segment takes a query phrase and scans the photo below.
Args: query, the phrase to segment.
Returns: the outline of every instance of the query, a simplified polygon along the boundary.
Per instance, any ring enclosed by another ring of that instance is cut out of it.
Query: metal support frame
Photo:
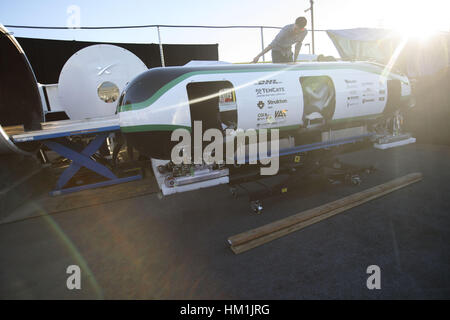
[[[69,147],[57,142],[48,140],[42,142],[48,147],[62,156],[73,161],[70,166],[62,173],[57,182],[55,190],[51,191],[50,195],[54,196],[62,194],[100,187],[126,182],[143,179],[141,175],[137,175],[124,178],[119,178],[109,169],[105,166],[93,160],[91,156],[98,151],[105,141],[108,136],[108,133],[101,133],[95,137],[83,151],[79,152]],[[63,188],[75,174],[79,171],[81,167],[85,167],[99,174],[108,179],[107,181],[106,181],[69,188]]]
[[[261,44],[262,50],[263,52],[265,48],[264,43],[264,34],[263,36],[264,27],[260,27],[261,39]],[[265,62],[265,54],[263,54],[262,59],[263,57],[263,62]]]
[[[347,164],[341,162],[334,157],[329,161],[324,161],[314,160],[307,163],[302,163],[297,166],[287,166],[282,174],[284,177],[281,181],[275,184],[267,184],[260,180],[250,180],[239,183],[230,183],[230,192],[234,198],[238,198],[238,188],[243,190],[248,197],[250,203],[250,207],[253,212],[260,214],[263,210],[263,201],[269,198],[283,195],[301,186],[300,180],[304,184],[308,177],[313,177],[314,174],[318,175],[321,179],[325,178],[330,184],[344,183],[356,186],[361,184],[363,174],[370,174],[376,171],[375,166],[359,166]],[[256,190],[252,190],[242,184],[245,183],[259,186]],[[341,168],[334,168],[331,162],[338,162]],[[330,169],[328,173],[323,172],[323,169]]]
[[[246,176],[238,177],[230,181],[229,185],[231,194],[236,198],[238,197],[238,189],[242,189],[248,197],[252,211],[259,214],[263,209],[262,201],[271,197],[281,195],[299,186],[298,181],[302,181],[307,177],[324,168],[328,168],[330,172],[326,174],[322,173],[320,175],[327,178],[330,183],[341,182],[349,183],[355,185],[361,183],[360,173],[372,173],[376,169],[372,166],[362,166],[350,165],[339,162],[341,168],[333,168],[332,164],[338,161],[336,158],[337,154],[332,148],[342,146],[350,146],[356,143],[362,143],[373,135],[371,134],[363,135],[330,141],[313,143],[306,145],[302,145],[291,148],[280,150],[279,156],[295,158],[296,155],[301,155],[302,159],[307,158],[296,163],[288,162],[280,166],[279,172],[284,178],[276,184],[266,185],[263,180],[257,176]],[[251,184],[257,187],[256,190],[252,190],[243,184]],[[309,156],[304,153],[313,152]],[[248,157],[245,162],[248,163]]]
[[[362,135],[332,140],[327,141],[317,142],[310,144],[297,146],[290,148],[282,149],[278,151],[278,156],[284,156],[296,154],[304,152],[335,147],[348,144],[352,144],[363,141],[373,136],[373,133],[368,133]],[[272,151],[268,150],[267,155],[262,157],[261,158],[258,152],[257,159],[259,161],[271,158],[271,152]],[[250,161],[249,155],[245,155],[245,164],[249,163]],[[239,158],[235,155],[234,159],[236,162]]]

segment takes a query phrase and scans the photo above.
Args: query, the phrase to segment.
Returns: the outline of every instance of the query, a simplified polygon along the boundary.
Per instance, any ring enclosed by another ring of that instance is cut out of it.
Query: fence
[[[63,30],[108,30],[141,29],[154,29],[157,33],[157,40],[159,44],[160,52],[161,65],[165,67],[163,45],[162,29],[166,29],[167,38],[178,39],[173,42],[179,42],[179,34],[175,37],[170,33],[173,31],[183,29],[183,35],[189,34],[185,31],[188,29],[228,30],[239,31],[235,37],[215,34],[214,39],[221,39],[225,43],[229,42],[229,47],[225,49],[225,52],[234,52],[240,54],[245,51],[254,53],[254,56],[265,48],[266,43],[267,33],[269,33],[271,40],[282,27],[274,26],[243,26],[239,25],[227,26],[182,25],[143,25],[121,26],[76,27],[78,28],[57,26],[36,26],[14,25],[5,25],[5,27],[15,29]],[[307,37],[303,43],[303,50],[308,47],[308,54],[315,53],[315,49],[311,44],[307,42],[311,37],[314,32],[315,39],[315,47],[320,48],[319,52],[329,55],[336,55],[337,53],[329,38],[326,35],[325,30],[309,30]],[[228,54],[227,60],[236,60],[232,62],[242,62],[242,58],[238,60],[236,54]],[[248,41],[247,37],[254,39],[259,37],[259,47],[254,46],[254,41]],[[255,30],[260,34],[248,33],[243,31]],[[262,61],[266,62],[266,57],[262,56]],[[202,35],[206,38],[210,38],[204,34]]]

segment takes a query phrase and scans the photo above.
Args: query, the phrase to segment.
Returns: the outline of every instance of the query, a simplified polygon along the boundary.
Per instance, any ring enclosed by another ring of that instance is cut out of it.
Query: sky
[[[210,0],[177,0],[155,1],[127,0],[123,1],[109,0],[60,0],[56,1],[44,0],[35,1],[29,0],[0,0],[0,23],[8,25],[59,26],[72,25],[79,22],[80,26],[106,26],[160,24],[183,25],[208,25],[215,26],[228,25],[283,26],[294,22],[298,16],[305,16],[308,20],[307,28],[311,29],[309,12],[304,12],[310,5],[309,0],[228,0],[224,1]],[[314,14],[315,30],[355,28],[359,27],[392,28],[408,34],[426,34],[432,31],[450,31],[450,20],[448,16],[450,0],[314,0]],[[233,62],[249,62],[261,49],[261,35],[259,29],[175,29],[161,28],[161,42],[182,44],[197,43],[219,43],[219,60]],[[38,30],[9,28],[17,36],[88,41],[158,43],[158,34],[156,28],[146,29],[104,30]],[[315,32],[316,53],[337,56],[337,53],[325,32]],[[266,28],[263,34],[265,45],[269,44],[278,31]],[[306,44],[312,41],[310,31],[300,53],[309,53],[309,48]]]

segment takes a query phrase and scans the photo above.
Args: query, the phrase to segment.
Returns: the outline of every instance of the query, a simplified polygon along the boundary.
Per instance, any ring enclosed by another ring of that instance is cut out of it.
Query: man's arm
[[[302,33],[295,46],[295,53],[293,58],[294,63],[295,63],[298,57],[302,44],[302,43],[305,38],[307,34],[307,30],[305,28],[303,33],[302,31]]]
[[[257,63],[259,59],[259,58],[272,49],[272,47],[273,46],[269,45],[255,57],[252,62],[255,63]]]
[[[297,42],[295,46],[295,51],[293,59],[294,64],[296,62],[302,45],[302,42]]]

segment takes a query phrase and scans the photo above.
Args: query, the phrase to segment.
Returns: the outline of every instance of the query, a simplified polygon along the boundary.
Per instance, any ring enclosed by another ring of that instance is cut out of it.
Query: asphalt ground
[[[43,214],[39,217],[0,225],[0,299],[306,299],[450,299],[450,147],[416,144],[388,150],[365,150],[343,156],[341,160],[362,165],[375,165],[378,171],[364,178],[360,186],[338,185],[299,181],[299,188],[282,197],[265,201],[263,214],[251,214],[247,197],[232,198],[226,185],[177,195],[160,200],[153,194],[49,215],[34,201],[29,201],[16,210],[18,216]],[[225,239],[230,236],[323,204],[412,172],[422,172],[424,177],[422,181],[239,255],[231,251]],[[81,290],[68,290],[66,268],[73,264],[81,266]],[[381,290],[368,290],[366,268],[377,264],[381,270]]]

